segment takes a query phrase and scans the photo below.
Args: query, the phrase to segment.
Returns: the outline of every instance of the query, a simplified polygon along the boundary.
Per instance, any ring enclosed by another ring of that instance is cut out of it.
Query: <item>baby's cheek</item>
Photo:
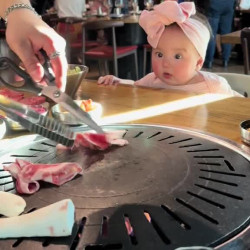
[[[159,74],[159,64],[154,60],[152,60],[152,69],[156,76]]]

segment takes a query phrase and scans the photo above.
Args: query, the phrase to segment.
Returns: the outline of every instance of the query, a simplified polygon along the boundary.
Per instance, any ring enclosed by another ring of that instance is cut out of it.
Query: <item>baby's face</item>
[[[172,85],[184,85],[193,82],[194,78],[197,76],[197,72],[202,66],[203,61],[194,46],[179,27],[174,25],[165,28],[165,30],[160,39],[157,48],[152,50],[152,67],[155,74],[160,79],[167,84]]]

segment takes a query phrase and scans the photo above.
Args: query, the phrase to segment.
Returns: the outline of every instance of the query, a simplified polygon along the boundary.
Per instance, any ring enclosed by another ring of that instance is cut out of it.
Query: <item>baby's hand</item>
[[[115,85],[120,83],[121,79],[116,77],[112,75],[105,75],[107,76],[103,76],[99,77],[98,82],[98,84],[111,85]]]

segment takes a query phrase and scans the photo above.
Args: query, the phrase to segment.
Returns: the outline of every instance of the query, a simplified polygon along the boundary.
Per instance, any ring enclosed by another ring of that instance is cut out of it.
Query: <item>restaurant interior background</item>
[[[222,64],[221,53],[218,51],[221,50],[220,43],[220,36],[218,35],[217,44],[217,48],[214,59],[213,67],[210,69],[203,68],[204,71],[219,72],[244,73],[244,64],[242,48],[241,44],[232,44],[232,51],[228,67],[223,67]],[[142,68],[141,64],[143,63],[142,48],[143,44],[147,43],[145,34],[139,26],[138,24],[125,24],[125,26],[121,28],[117,28],[117,45],[126,45],[128,41],[133,44],[132,40],[138,47],[139,78],[142,77]],[[45,21],[46,21],[55,28],[59,19],[58,20],[54,14],[47,14],[48,10],[53,6],[53,0],[46,0],[40,1],[33,0],[32,2],[35,9],[43,16]],[[232,32],[250,26],[250,13],[246,10],[243,11],[239,9],[239,0],[236,1],[234,20],[232,27]],[[118,59],[118,64],[120,69],[119,76],[126,79],[133,77],[131,70],[128,66],[130,59],[126,58]],[[97,62],[87,61],[87,65],[90,69],[87,76],[88,79],[98,79],[99,75],[98,66]],[[70,58],[70,63],[77,63],[81,62],[81,46],[76,49],[73,49]],[[194,0],[201,13],[204,13],[208,5],[208,1],[198,0]],[[123,13],[127,13],[132,7],[128,5],[128,1],[124,1]],[[138,4],[141,11],[145,8],[143,0],[139,0]],[[147,62],[151,61],[149,52],[147,58]],[[149,62],[147,68],[147,72],[151,71]],[[79,28],[77,28],[78,38],[82,36],[79,33]],[[154,3],[157,4],[161,2],[160,0],[155,0]],[[112,73],[112,66],[110,63],[109,68]],[[113,6],[111,13],[114,11],[114,0],[113,2]],[[90,1],[86,1],[87,6]],[[75,25],[79,27],[80,23]],[[96,36],[92,34],[90,37]],[[66,36],[64,33],[60,35]],[[73,38],[75,34],[71,34]]]
[[[9,136],[14,142],[10,146],[3,144],[10,152],[0,157],[1,166],[5,162],[10,162],[18,156],[31,159],[35,162],[62,162],[80,160],[89,165],[83,175],[61,187],[56,187],[44,182],[38,193],[27,197],[27,213],[37,208],[45,206],[61,198],[72,198],[76,207],[76,221],[72,234],[66,237],[15,238],[0,240],[0,249],[73,249],[97,250],[102,249],[141,249],[145,250],[160,249],[175,249],[181,245],[180,240],[190,245],[192,241],[221,250],[249,250],[250,242],[249,211],[250,204],[249,179],[250,147],[242,142],[239,123],[249,118],[250,99],[246,98],[204,94],[200,95],[178,91],[143,88],[132,88],[126,85],[103,87],[96,84],[99,74],[98,64],[92,60],[85,63],[90,69],[82,83],[76,96],[80,100],[87,96],[103,106],[105,129],[126,129],[124,138],[129,140],[129,145],[95,153],[87,149],[86,154],[81,152],[58,153],[52,141],[40,136],[33,140],[35,135],[26,133],[22,142],[15,143],[21,132],[15,131]],[[47,13],[53,1],[32,0],[33,5],[48,24],[57,29],[58,23],[70,20],[76,23],[73,31],[62,35],[72,43],[80,41],[80,45],[70,49],[68,57],[70,63],[81,63],[81,24],[87,20],[58,18],[55,12]],[[143,45],[147,38],[138,24],[138,15],[132,15],[136,23],[128,23],[117,29],[118,44],[126,44],[127,40],[138,45],[139,72],[141,77],[143,73]],[[243,50],[241,44],[235,44],[232,49],[231,57],[227,67],[222,67],[222,59],[218,50],[212,68],[202,70],[244,74]],[[235,10],[233,32],[249,26],[249,13]],[[122,57],[119,61],[119,77],[126,78],[133,77],[130,60]],[[4,25],[2,26],[1,51],[7,49],[4,39]],[[0,191],[2,186],[1,181],[5,181],[4,171],[0,168]],[[6,183],[6,188],[15,189],[13,180]],[[145,8],[144,1],[139,1],[141,10]],[[150,53],[147,53],[147,62],[150,62]],[[109,67],[112,73],[113,68],[111,63]],[[149,63],[146,72],[150,71]],[[96,36],[90,33],[88,37]]]

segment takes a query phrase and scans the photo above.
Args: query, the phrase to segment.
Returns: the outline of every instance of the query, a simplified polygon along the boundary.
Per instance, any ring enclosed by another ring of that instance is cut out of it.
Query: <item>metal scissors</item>
[[[97,125],[95,121],[91,118],[89,114],[81,109],[72,99],[72,98],[62,91],[56,87],[54,73],[51,67],[50,61],[45,51],[41,51],[45,61],[43,65],[45,74],[44,80],[45,80],[48,86],[41,86],[34,82],[27,72],[22,69],[14,62],[10,59],[6,57],[0,57],[0,73],[2,69],[10,68],[16,74],[23,78],[22,84],[20,87],[20,83],[16,85],[8,83],[0,74],[0,81],[8,88],[17,91],[25,91],[33,93],[37,95],[43,95],[49,98],[60,105],[78,119],[78,120],[87,125],[98,133],[104,133],[101,127]],[[51,120],[47,123],[52,123],[57,126],[61,128],[65,126],[50,118],[42,118],[36,114],[33,114],[37,112],[35,112],[25,105],[20,104],[13,101],[8,101],[1,95],[0,102],[0,108],[7,112],[6,107],[6,102],[9,109],[10,105],[12,110],[16,115],[12,114],[16,120],[23,120],[16,114],[18,113],[24,120],[24,116],[27,116],[26,119],[38,126],[43,126],[48,122],[43,122],[43,124],[38,124],[43,120]],[[56,131],[56,133],[60,133],[60,131]],[[32,121],[32,116],[35,118]],[[29,112],[29,118],[27,115]],[[5,104],[5,108],[3,107]]]

